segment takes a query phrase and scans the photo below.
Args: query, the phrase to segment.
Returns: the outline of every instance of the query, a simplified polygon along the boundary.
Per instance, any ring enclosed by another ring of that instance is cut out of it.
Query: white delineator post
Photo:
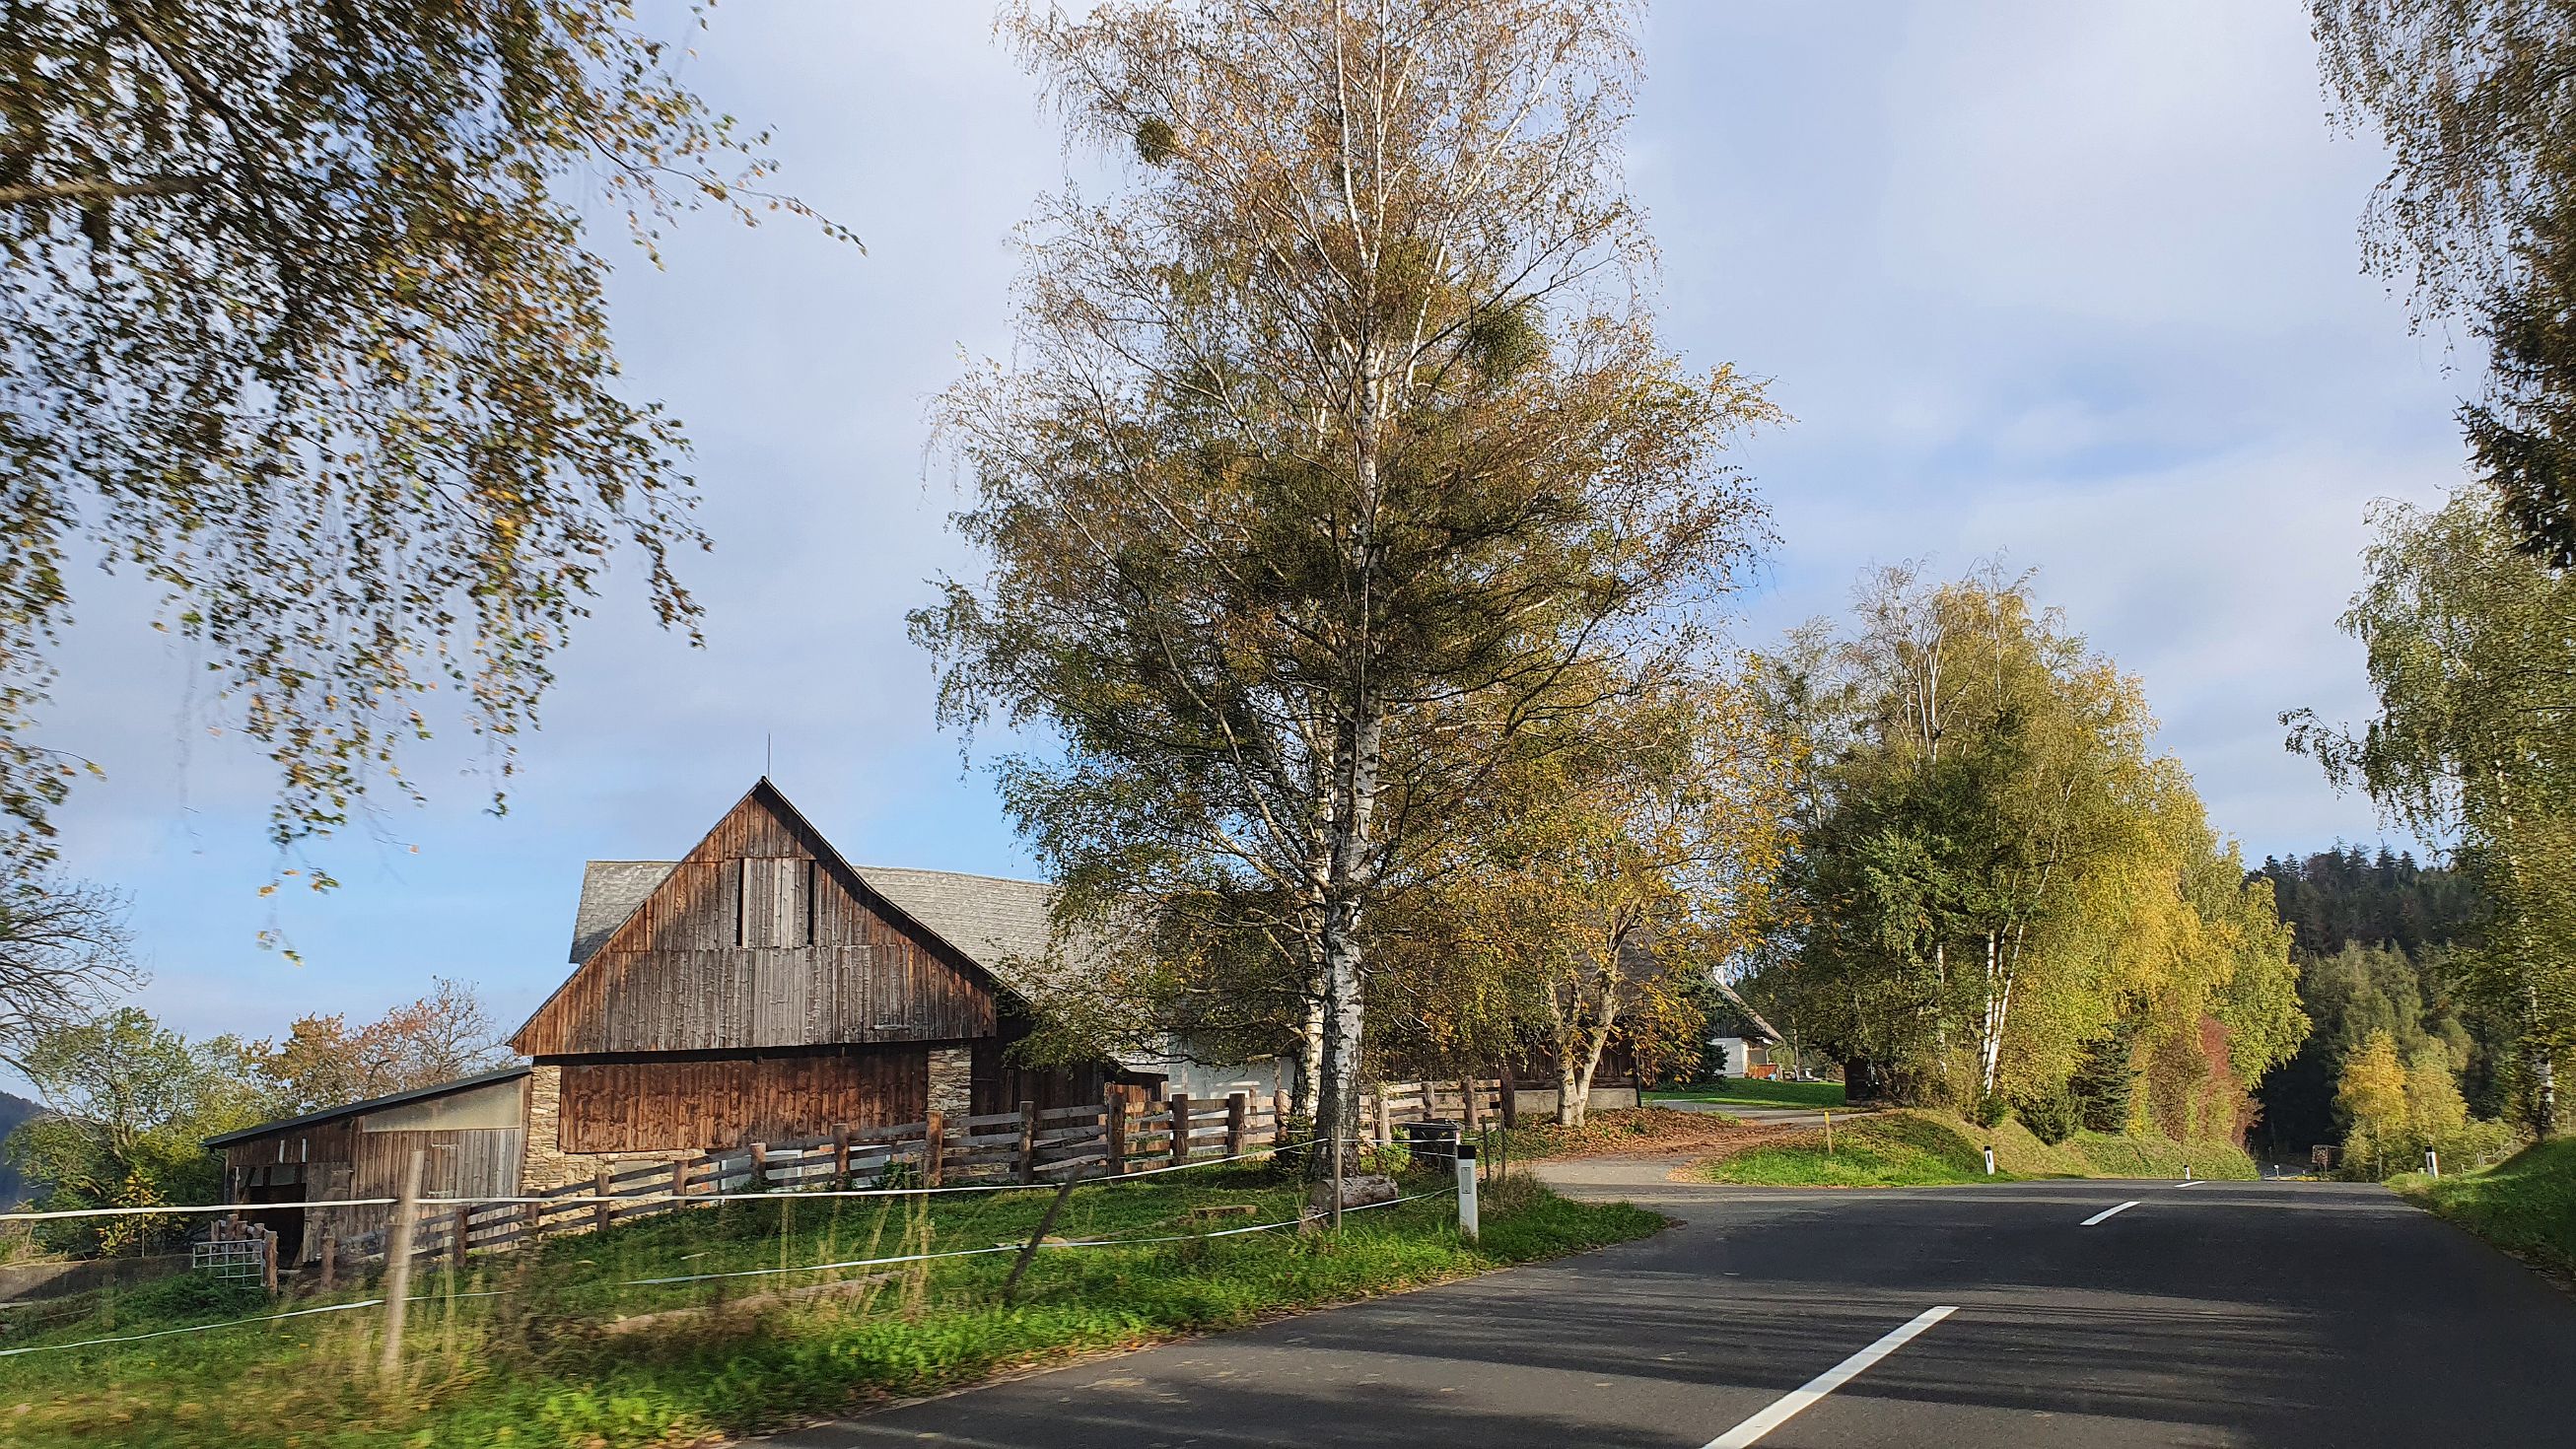
[[[1479,1206],[1478,1202],[1476,1148],[1474,1144],[1461,1141],[1458,1145],[1455,1165],[1458,1199],[1459,1227],[1462,1239],[1473,1245],[1479,1238]]]
[[[2436,1178],[2440,1176],[2437,1151],[2427,1148],[2426,1156],[2427,1171],[2429,1175]]]
[[[1994,1149],[1989,1145],[1983,1151],[1984,1165],[1984,1171],[1986,1175],[1994,1175],[1995,1169]]]

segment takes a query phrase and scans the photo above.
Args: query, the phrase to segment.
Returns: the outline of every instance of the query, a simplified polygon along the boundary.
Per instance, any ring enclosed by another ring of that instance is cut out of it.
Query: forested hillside
[[[2471,1112],[2485,1118],[2505,1110],[2498,1049],[2506,1026],[2483,1011],[2468,990],[2460,951],[2477,943],[2486,908],[2474,885],[2457,870],[2419,864],[2410,853],[2340,844],[2304,858],[2266,858],[2256,875],[2270,882],[2281,917],[2293,927],[2300,1003],[2313,1029],[2296,1054],[2265,1077],[2259,1089],[2263,1113],[2253,1136],[2257,1149],[2274,1157],[2302,1157],[2312,1145],[2339,1142],[2346,1127],[2336,1114],[2338,1078],[2348,1057],[2377,1031],[2389,1034],[2401,1056],[2412,1059],[2427,1041],[2440,1040],[2447,1047]]]

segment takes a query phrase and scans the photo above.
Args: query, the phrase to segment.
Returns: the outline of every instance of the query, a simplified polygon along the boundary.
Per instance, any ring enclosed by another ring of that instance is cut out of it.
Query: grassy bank
[[[2223,1144],[2180,1144],[2169,1139],[2084,1133],[2056,1146],[2043,1143],[2015,1121],[1984,1130],[1947,1114],[1904,1109],[1853,1119],[1835,1127],[1830,1151],[1824,1131],[1805,1132],[1715,1160],[1700,1170],[1707,1181],[1780,1186],[1929,1186],[2055,1177],[2180,1177],[2187,1164],[2195,1177],[2252,1178],[2258,1173],[2245,1153]],[[1998,1173],[1990,1178],[1984,1171],[1983,1148],[1995,1147]]]
[[[1791,1082],[1732,1078],[1717,1082],[1696,1084],[1679,1088],[1650,1090],[1645,1094],[1648,1101],[1683,1100],[1719,1104],[1791,1107],[1840,1108],[1846,1106],[1844,1085],[1836,1082]]]
[[[1572,1128],[1527,1118],[1506,1133],[1492,1128],[1480,1135],[1487,1157],[1494,1155],[1498,1135],[1513,1162],[1547,1158],[1617,1155],[1649,1155],[1703,1150],[1716,1151],[1736,1144],[1745,1123],[1727,1114],[1688,1111],[1651,1105],[1643,1108],[1598,1110],[1587,1113],[1585,1122]]]
[[[2576,1274],[2576,1139],[2559,1139],[2534,1145],[2494,1166],[2436,1179],[2410,1173],[2391,1180],[2390,1186],[2503,1248],[2562,1274]]]
[[[1712,1182],[1781,1186],[1925,1186],[1987,1181],[1980,1146],[1970,1142],[1959,1125],[1925,1112],[1901,1111],[1858,1118],[1835,1127],[1830,1144],[1822,1130],[1751,1148],[1704,1165],[1700,1174]]]
[[[1180,1237],[1180,1241],[1038,1253],[1015,1307],[1000,1300],[1010,1252],[903,1265],[656,1285],[634,1281],[997,1246],[1028,1237],[1047,1193],[921,1199],[748,1202],[641,1221],[419,1280],[404,1381],[386,1388],[374,1376],[383,1313],[368,1308],[118,1345],[0,1359],[0,1440],[29,1449],[139,1443],[255,1449],[479,1449],[495,1445],[606,1449],[700,1443],[956,1385],[1083,1351],[1128,1347],[1621,1241],[1655,1231],[1662,1219],[1631,1206],[1572,1204],[1521,1178],[1489,1189],[1481,1243],[1462,1243],[1447,1196],[1352,1215],[1338,1241],[1278,1231],[1209,1238],[1207,1232],[1294,1216],[1300,1188],[1257,1169],[1218,1169],[1075,1192],[1054,1231],[1061,1239]],[[147,1331],[239,1316],[245,1296],[196,1288],[106,1296],[81,1320],[8,1335],[9,1346]]]

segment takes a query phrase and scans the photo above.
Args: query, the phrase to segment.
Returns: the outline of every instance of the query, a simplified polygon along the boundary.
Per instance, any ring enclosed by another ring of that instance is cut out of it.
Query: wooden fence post
[[[320,1240],[319,1253],[319,1288],[325,1292],[333,1290],[336,1284],[336,1236],[326,1231]]]
[[[835,1186],[844,1191],[850,1188],[851,1158],[850,1127],[846,1124],[838,1124],[833,1128],[832,1139]]]
[[[263,1263],[262,1268],[263,1286],[268,1297],[277,1297],[279,1286],[278,1241],[274,1229],[261,1229]]]
[[[542,1237],[545,1209],[545,1204],[538,1201],[531,1201],[523,1205],[523,1236],[526,1242],[534,1244]]]
[[[764,1191],[768,1180],[768,1144],[761,1142],[749,1143],[750,1179],[745,1190],[752,1192]]]
[[[1461,1081],[1463,1125],[1465,1131],[1472,1133],[1480,1129],[1480,1108],[1478,1083],[1471,1077]]]
[[[1380,1081],[1374,1094],[1374,1135],[1379,1146],[1389,1145],[1393,1140],[1387,1084]]]
[[[1104,1097],[1106,1173],[1111,1176],[1123,1175],[1125,1171],[1126,1139],[1126,1102],[1124,1094],[1113,1086]]]
[[[671,1210],[676,1212],[685,1206],[685,1199],[689,1194],[689,1179],[699,1157],[697,1153],[688,1153],[674,1160],[671,1189],[672,1199]]]
[[[1289,1095],[1285,1092],[1273,1092],[1273,1147],[1284,1148],[1289,1145],[1289,1127],[1292,1105]]]
[[[460,1274],[464,1271],[469,1247],[471,1224],[471,1206],[461,1205],[453,1210],[452,1221],[451,1263],[454,1270]]]
[[[599,1200],[594,1204],[593,1231],[604,1231],[611,1223],[610,1185],[610,1170],[602,1166],[595,1171],[592,1195]]]
[[[1503,1126],[1508,1130],[1517,1126],[1517,1092],[1516,1079],[1507,1057],[1499,1065],[1498,1104]]]
[[[1191,1108],[1189,1096],[1185,1093],[1171,1093],[1168,1100],[1171,1127],[1170,1160],[1175,1167],[1186,1163],[1190,1156]]]
[[[1246,1136],[1248,1101],[1246,1094],[1238,1091],[1227,1096],[1227,1129],[1225,1153],[1228,1158],[1242,1157],[1246,1147]]]
[[[425,1153],[416,1149],[409,1154],[403,1185],[388,1241],[388,1258],[385,1293],[387,1311],[385,1340],[380,1370],[384,1382],[390,1386],[400,1376],[401,1346],[408,1305],[413,1236]]]
[[[923,1165],[924,1186],[936,1187],[940,1185],[943,1173],[946,1127],[944,1113],[934,1110],[926,1113]]]
[[[1019,1106],[1021,1120],[1018,1146],[1019,1168],[1019,1181],[1025,1185],[1037,1182],[1037,1156],[1038,1110],[1035,1101],[1022,1101]]]

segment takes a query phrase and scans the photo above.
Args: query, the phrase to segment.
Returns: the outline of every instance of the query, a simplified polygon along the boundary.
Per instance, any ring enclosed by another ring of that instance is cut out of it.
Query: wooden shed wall
[[[282,1205],[250,1216],[286,1231],[285,1214],[300,1217],[300,1260],[318,1257],[320,1239],[327,1233],[352,1243],[384,1230],[391,1210],[381,1206],[299,1209],[298,1202],[399,1195],[410,1153],[423,1153],[422,1193],[426,1197],[506,1197],[516,1194],[526,1132],[522,1126],[436,1130],[368,1131],[373,1115],[361,1113],[229,1144],[222,1149],[230,1200]],[[474,1090],[473,1096],[505,1097],[515,1110],[525,1090],[523,1080],[511,1079]],[[383,1115],[400,1120],[414,1104],[389,1107]]]
[[[756,791],[723,820],[525,1028],[514,1045],[535,1057],[666,1051],[740,1050],[847,1043],[921,1042],[990,1036],[995,1028],[995,998],[981,974],[925,932],[911,926],[828,858],[830,853]]]
[[[754,1141],[820,1136],[839,1125],[882,1126],[922,1121],[927,1109],[928,1047],[902,1045],[768,1055],[674,1058],[597,1062],[567,1061],[561,1066],[560,1149],[570,1154],[733,1149]]]

